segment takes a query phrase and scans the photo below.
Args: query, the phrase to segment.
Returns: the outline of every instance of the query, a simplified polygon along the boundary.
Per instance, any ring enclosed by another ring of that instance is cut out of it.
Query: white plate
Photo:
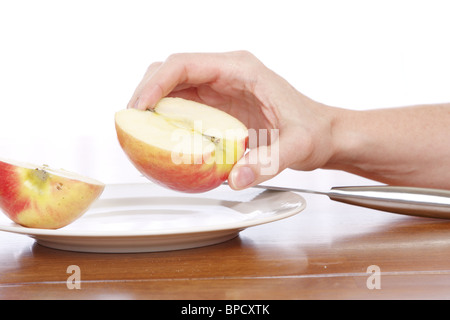
[[[306,205],[304,198],[295,193],[263,190],[251,188],[243,191],[233,191],[227,185],[208,192],[199,194],[188,194],[172,191],[153,184],[127,184],[107,185],[103,194],[83,216],[68,226],[55,230],[26,228],[11,222],[5,215],[0,215],[0,231],[22,234],[32,237],[41,245],[62,250],[89,252],[112,252],[116,253],[165,251],[192,248],[215,244],[232,239],[246,228],[286,218],[302,211]]]

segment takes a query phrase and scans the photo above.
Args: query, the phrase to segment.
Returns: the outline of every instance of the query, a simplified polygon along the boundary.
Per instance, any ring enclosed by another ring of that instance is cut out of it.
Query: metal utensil
[[[305,189],[288,188],[261,185],[257,185],[253,188],[260,188],[270,190],[318,194],[327,196],[332,200],[354,205],[395,213],[414,216],[437,218],[446,219],[450,219],[450,191],[438,189],[408,187],[392,186],[366,186],[344,187],[333,187],[329,192],[324,192]]]

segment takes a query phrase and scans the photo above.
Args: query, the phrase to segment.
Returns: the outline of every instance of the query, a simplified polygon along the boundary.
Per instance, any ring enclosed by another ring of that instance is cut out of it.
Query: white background
[[[115,138],[114,113],[124,108],[149,64],[164,59],[173,52],[250,50],[269,67],[287,79],[300,91],[318,101],[335,106],[357,109],[364,109],[450,101],[450,3],[446,1],[334,1],[330,0],[298,1],[273,0],[183,1],[168,0],[150,1],[104,1],[96,0],[60,1],[0,0],[0,156],[63,168],[91,176],[107,183],[139,180],[140,176],[124,156]],[[288,184],[300,186],[308,174],[307,187],[333,182],[324,181],[320,171],[311,173],[285,172],[279,179]]]

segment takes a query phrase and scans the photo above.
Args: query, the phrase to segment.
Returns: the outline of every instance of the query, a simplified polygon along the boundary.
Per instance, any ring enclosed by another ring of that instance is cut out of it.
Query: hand
[[[286,168],[302,170],[311,170],[324,166],[333,154],[332,135],[333,109],[311,100],[293,88],[289,83],[266,67],[249,52],[231,52],[229,53],[193,53],[172,55],[164,62],[157,62],[150,65],[129,103],[128,108],[132,107],[144,110],[152,107],[164,96],[175,96],[200,102],[220,109],[240,119],[250,130],[250,150],[233,168],[228,178],[230,186],[235,189],[241,189],[258,184],[273,177]],[[255,135],[260,139],[256,142]],[[265,136],[268,143],[264,143]]]

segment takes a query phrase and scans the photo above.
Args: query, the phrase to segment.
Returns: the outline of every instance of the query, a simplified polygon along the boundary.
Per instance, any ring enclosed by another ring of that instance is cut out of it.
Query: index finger
[[[188,53],[184,54],[175,54],[170,56],[165,62],[154,68],[156,70],[149,70],[146,74],[138,87],[129,103],[129,107],[133,107],[143,110],[153,107],[159,100],[167,95],[178,86],[192,86],[214,82],[219,77],[220,71],[220,67],[223,63],[226,57],[220,54],[210,53]]]

